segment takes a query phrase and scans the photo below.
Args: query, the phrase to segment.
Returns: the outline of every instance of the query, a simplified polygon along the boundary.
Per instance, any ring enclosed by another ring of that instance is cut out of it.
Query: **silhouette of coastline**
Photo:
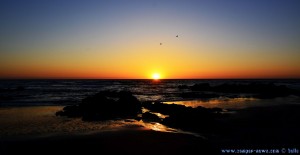
[[[193,122],[196,120],[200,122],[202,126],[204,123],[207,128],[212,128],[213,123],[215,118],[222,117],[222,108],[212,108],[196,107],[198,108],[187,107],[183,105],[169,104],[164,104],[160,102],[144,102],[142,103],[129,92],[114,92],[104,91],[91,96],[86,97],[79,105],[65,106],[63,110],[56,113],[57,116],[78,117],[82,117],[82,121],[97,121],[113,119],[126,119],[130,118],[137,119],[141,119],[147,121],[157,122],[173,127],[195,130],[199,129],[199,124]],[[156,112],[169,116],[167,118],[161,119],[155,115],[150,112]],[[145,112],[140,116],[138,115],[142,113],[142,107],[151,111],[149,112]],[[204,129],[203,127],[200,129]]]
[[[300,134],[298,133],[300,126],[296,122],[300,121],[300,116],[298,112],[300,109],[300,105],[286,105],[248,108],[244,109],[236,110],[234,114],[226,113],[224,109],[218,108],[205,108],[200,106],[195,108],[174,104],[165,104],[161,102],[140,102],[129,92],[100,92],[95,95],[87,97],[78,105],[65,107],[63,111],[57,112],[57,115],[72,117],[76,114],[75,117],[82,117],[83,120],[96,120],[126,118],[130,117],[148,122],[155,122],[163,124],[169,127],[180,129],[205,135],[209,139],[215,142],[213,146],[219,148],[223,146],[235,146],[239,144],[247,146],[251,144],[253,146],[260,144],[269,145],[279,145],[281,144],[297,146],[300,142]],[[270,97],[274,97],[282,93],[286,94],[294,94],[296,92],[285,87],[270,84],[228,85],[212,86],[205,84],[183,88],[202,90],[218,91],[222,91],[256,93],[257,97],[261,95],[265,98]],[[158,117],[155,113],[159,113],[168,116],[164,118]],[[90,112],[88,119],[85,118],[86,116],[85,112]],[[142,108],[147,109],[147,112],[141,113]],[[109,98],[115,98],[115,100],[107,99]],[[112,107],[107,105],[112,103]]]
[[[170,133],[153,131],[135,127],[122,130],[80,135],[71,133],[68,135],[56,135],[47,137],[43,137],[24,139],[10,139],[6,140],[2,139],[0,148],[4,154],[17,154],[21,153],[39,154],[44,150],[51,150],[47,153],[56,154],[91,153],[95,151],[105,154],[219,154],[222,148],[252,148],[256,149],[262,147],[295,147],[299,148],[300,140],[300,126],[298,122],[300,121],[300,105],[296,104],[287,104],[262,106],[240,109],[236,109],[228,112],[227,109],[217,108],[207,108],[199,106],[194,108],[176,104],[168,104],[158,101],[139,101],[130,91],[101,91],[93,95],[90,95],[82,99],[78,104],[65,106],[61,111],[57,111],[55,114],[61,118],[68,117],[71,119],[81,119],[87,123],[92,123],[103,122],[109,120],[134,119],[138,121],[153,123],[159,123],[171,128],[199,134],[201,137],[179,133]],[[278,97],[283,97],[292,95],[299,96],[299,91],[283,86],[277,85],[270,83],[254,83],[245,84],[227,83],[216,85],[212,85],[208,83],[189,85],[179,85],[178,88],[185,91],[177,95],[187,98],[206,99],[216,98],[223,96],[234,98],[242,94],[247,97],[252,97],[262,99],[270,99],[274,100]],[[0,91],[21,92],[27,89],[17,88],[12,90],[2,90]],[[161,118],[158,114],[165,115]]]
[[[187,98],[214,98],[219,97],[227,94],[219,94],[222,93],[226,93],[231,94],[226,96],[227,97],[236,97],[240,94],[243,94],[248,96],[249,97],[253,97],[261,99],[263,99],[281,97],[285,97],[291,95],[295,95],[300,96],[300,92],[296,90],[287,87],[283,85],[276,85],[272,83],[262,83],[252,82],[254,83],[242,84],[234,84],[226,83],[214,86],[212,86],[208,83],[205,83],[195,84],[191,86],[183,85],[178,86],[179,89],[188,89],[192,91],[187,93],[182,93],[181,96]],[[234,93],[237,95],[232,95],[232,93]]]

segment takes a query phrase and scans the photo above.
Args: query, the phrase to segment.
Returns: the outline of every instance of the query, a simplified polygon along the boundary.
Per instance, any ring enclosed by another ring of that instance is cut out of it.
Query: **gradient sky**
[[[83,0],[0,0],[0,78],[135,78],[151,78],[152,73],[160,73],[162,78],[300,78],[300,0],[209,0],[205,1],[187,0],[144,0],[113,0],[99,1]]]

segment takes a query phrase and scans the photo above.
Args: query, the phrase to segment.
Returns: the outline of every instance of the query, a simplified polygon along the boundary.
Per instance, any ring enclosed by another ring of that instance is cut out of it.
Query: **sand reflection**
[[[59,134],[72,134],[88,132],[95,131],[99,131],[116,130],[128,126],[136,126],[141,125],[134,120],[133,121],[123,120],[95,122],[85,122],[80,119],[82,118],[75,118],[59,117],[55,116],[55,112],[60,110],[64,107],[58,106],[39,106],[37,107],[22,107],[4,108],[0,108],[0,137],[14,136],[23,135],[32,135]]]
[[[38,106],[36,107],[22,107],[4,108],[0,108],[0,137],[6,138],[23,135],[24,136],[45,136],[53,134],[81,134],[106,131],[112,131],[126,129],[134,129],[151,130],[163,132],[185,133],[183,131],[171,128],[156,122],[143,122],[142,120],[126,119],[103,121],[87,122],[83,121],[79,118],[56,117],[54,113],[64,108],[60,106]],[[162,118],[167,117],[164,114],[154,113]],[[142,110],[145,111],[146,109]]]
[[[227,109],[242,109],[252,107],[270,106],[286,104],[299,104],[299,97],[293,96],[289,96],[291,97],[281,97],[273,99],[267,99],[247,98],[243,97],[237,98],[229,98],[223,97],[215,99],[207,100],[199,100],[179,101],[165,102],[163,103],[170,104],[178,104],[187,106],[194,107],[194,108],[200,106],[207,108],[213,108],[218,107],[226,110]]]
[[[220,98],[208,100],[197,100],[181,101],[165,102],[163,103],[170,104],[178,104],[187,106],[194,107],[194,108],[200,106],[208,108],[212,108],[217,107],[227,109],[236,109],[245,108],[251,105],[255,104],[259,104],[259,99],[253,98],[242,98],[244,97],[238,98],[225,98],[222,97]]]

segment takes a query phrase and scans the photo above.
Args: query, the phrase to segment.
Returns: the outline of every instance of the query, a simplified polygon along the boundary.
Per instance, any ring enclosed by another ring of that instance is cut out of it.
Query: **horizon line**
[[[153,80],[155,79],[149,78],[0,78],[0,80]],[[163,80],[300,80],[300,78],[161,78],[163,79],[158,79],[158,81]]]

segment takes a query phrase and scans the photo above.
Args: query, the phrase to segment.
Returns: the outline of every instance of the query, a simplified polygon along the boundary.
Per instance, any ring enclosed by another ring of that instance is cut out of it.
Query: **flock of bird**
[[[178,35],[175,36],[178,38]],[[159,44],[162,45],[162,43]]]

